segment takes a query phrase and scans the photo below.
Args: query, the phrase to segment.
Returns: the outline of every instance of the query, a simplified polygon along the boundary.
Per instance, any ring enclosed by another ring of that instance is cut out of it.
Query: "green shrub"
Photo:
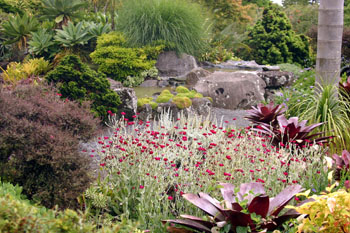
[[[277,66],[279,66],[281,71],[284,71],[291,72],[297,77],[299,77],[303,71],[302,72],[302,67],[301,69],[298,65],[292,64],[284,63],[282,64],[277,64]]]
[[[178,97],[187,97],[191,99],[196,98],[203,98],[203,95],[200,93],[198,93],[194,90],[192,90],[186,93],[181,93],[181,92],[176,95]]]
[[[143,83],[146,78],[154,79],[158,77],[158,71],[156,67],[152,67],[151,69],[142,72],[137,76],[128,76],[123,82],[123,86],[128,87],[134,87],[138,86]]]
[[[174,96],[174,95],[170,93],[171,94],[162,94],[157,97],[156,102],[159,103],[166,103],[170,101]]]
[[[175,92],[180,93],[189,93],[190,92],[189,89],[183,86],[178,86],[175,91]]]
[[[180,109],[182,109],[190,107],[192,104],[192,103],[191,99],[187,97],[183,97],[175,96],[172,100],[173,103],[177,105],[176,106]]]
[[[138,107],[141,107],[146,104],[150,104],[150,105],[154,111],[158,106],[159,105],[155,102],[154,102],[152,97],[147,97],[149,98],[142,98],[138,99],[137,104]]]
[[[104,34],[102,35],[97,38],[97,44],[96,49],[99,49],[105,47],[113,46],[120,47],[124,47],[126,43],[126,39],[125,38],[121,33],[117,32],[110,32],[112,33]]]
[[[198,54],[206,46],[205,41],[207,31],[204,26],[205,21],[199,5],[191,3],[185,0],[150,0],[146,1],[142,0],[133,0],[129,1],[126,1],[119,13],[118,22],[117,27],[128,37],[130,46],[137,46],[139,47],[153,44],[157,41],[163,41],[167,44],[172,44],[174,50],[180,53],[184,52],[193,55]]]
[[[274,5],[271,5],[264,10],[262,20],[258,21],[249,34],[249,38],[246,42],[252,50],[251,51],[249,58],[256,60],[260,64],[296,63],[305,66],[310,62],[310,49],[308,39],[305,35],[298,35],[293,31],[289,20],[283,11],[278,7]]]
[[[97,49],[92,53],[90,55],[94,63],[98,64],[99,66],[98,70],[114,79],[119,81],[123,81],[126,77],[130,76],[135,77],[141,74],[142,71],[148,70],[152,68],[155,64],[154,56],[155,58],[162,51],[162,47],[151,47],[149,46],[145,48],[127,48],[123,47],[125,40],[121,34],[113,32],[109,34],[103,35],[97,39]]]
[[[21,195],[22,188],[18,186],[14,186],[10,183],[0,182],[0,232],[16,232],[37,233],[60,232],[74,233],[97,232],[105,233],[112,232],[142,232],[137,230],[135,226],[137,224],[124,220],[113,224],[106,222],[98,228],[94,223],[89,221],[86,216],[69,209],[62,211],[52,210],[39,206],[33,204]]]
[[[92,70],[85,64],[75,55],[69,55],[64,57],[57,67],[46,76],[49,83],[55,83],[58,87],[62,98],[67,98],[71,100],[76,100],[81,101],[90,100],[92,110],[96,115],[101,117],[105,120],[107,120],[107,112],[111,110],[112,114],[117,112],[117,107],[120,103],[119,96],[113,91],[109,89],[110,85],[104,74],[98,73]]]
[[[57,95],[57,90],[42,86],[19,86],[11,92],[0,89],[0,178],[22,186],[25,194],[31,199],[39,201],[44,205],[50,208],[58,204],[60,208],[77,207],[77,198],[88,186],[92,179],[90,167],[91,159],[79,152],[79,140],[88,140],[95,136],[99,127],[99,121],[93,118],[87,105],[80,106],[74,102],[61,100]]]

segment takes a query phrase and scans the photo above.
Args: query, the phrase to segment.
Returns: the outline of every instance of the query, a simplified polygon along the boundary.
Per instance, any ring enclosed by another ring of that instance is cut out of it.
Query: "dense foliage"
[[[298,35],[293,31],[289,20],[280,8],[273,5],[271,5],[264,10],[262,20],[255,25],[250,32],[247,42],[252,50],[248,57],[255,60],[260,64],[296,63],[303,65],[307,65],[310,61],[310,50],[307,36],[302,35]]]
[[[1,178],[22,186],[25,194],[31,199],[37,200],[47,207],[58,205],[62,208],[71,207],[76,207],[76,199],[88,186],[91,180],[90,171],[90,159],[84,156],[78,152],[78,140],[88,140],[96,134],[98,127],[98,121],[92,117],[87,108],[83,108],[73,102],[60,100],[55,91],[48,87],[23,86],[13,91],[0,90],[0,154]]]
[[[205,19],[201,10],[200,6],[185,0],[150,0],[146,1],[140,0],[133,0],[129,1],[125,1],[123,6],[119,13],[118,22],[117,26],[126,36],[130,45],[141,47],[147,45],[152,45],[158,41],[163,41],[167,45],[171,45],[172,49],[180,53],[184,52],[189,54],[196,55],[206,46],[205,41],[207,37],[207,30],[205,27]]]
[[[120,103],[119,97],[116,93],[109,89],[110,85],[104,74],[96,72],[83,63],[81,61],[76,55],[69,55],[64,57],[58,66],[45,77],[49,83],[55,83],[58,87],[60,94],[62,98],[67,98],[71,100],[84,101],[88,100],[91,101],[91,108],[94,113],[106,120],[108,115],[108,110],[115,114],[117,111],[117,107]]]
[[[103,35],[97,39],[97,45],[96,49],[90,56],[93,62],[99,65],[98,70],[103,73],[114,79],[119,81],[123,81],[129,76],[140,76],[142,72],[151,69],[155,64],[155,60],[164,47],[160,45],[158,46],[147,46],[140,48],[131,48],[125,47],[126,40],[122,34],[114,32]]]

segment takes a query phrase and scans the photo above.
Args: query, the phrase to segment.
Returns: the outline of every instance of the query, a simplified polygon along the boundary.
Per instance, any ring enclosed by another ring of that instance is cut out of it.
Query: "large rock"
[[[114,80],[110,78],[107,78],[110,84],[110,89],[114,90],[115,89],[119,88],[123,88],[123,86],[121,82]]]
[[[199,67],[190,71],[186,76],[186,84],[189,85],[193,86],[202,78],[209,76],[211,73],[211,72],[204,69],[200,67]]]
[[[275,89],[291,85],[293,82],[295,78],[294,74],[292,72],[278,71],[264,71],[266,72],[262,72],[258,73],[258,76],[264,80],[268,89],[269,88]]]
[[[158,80],[146,80],[139,86],[142,87],[157,87],[158,85]]]
[[[206,77],[198,81],[198,83],[193,87],[196,91],[201,93],[205,96],[210,96],[213,100],[213,106],[215,107],[235,110],[236,109],[247,109],[256,104],[264,100],[265,89],[266,85],[264,81],[254,72],[221,72],[217,71]]]
[[[125,88],[118,88],[112,89],[119,95],[121,102],[121,103],[118,107],[118,114],[122,113],[120,112],[124,112],[126,113],[125,117],[129,119],[132,119],[132,116],[137,114],[137,98],[135,92],[133,88],[127,88],[123,87]]]
[[[185,75],[193,69],[197,67],[196,59],[192,56],[185,54],[180,55],[180,57],[173,51],[168,51],[160,54],[157,60],[156,67],[157,68],[159,72],[159,76],[175,77],[176,76],[183,76]]]
[[[209,115],[212,109],[212,104],[210,100],[206,98],[196,98],[192,99],[192,104],[191,108],[193,109],[194,113],[200,116],[201,116],[205,117]]]

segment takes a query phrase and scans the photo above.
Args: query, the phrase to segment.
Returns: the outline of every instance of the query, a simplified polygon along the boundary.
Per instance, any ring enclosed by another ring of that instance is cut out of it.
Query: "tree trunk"
[[[318,33],[317,50],[316,73],[316,82],[322,85],[333,84],[338,84],[340,79],[341,53],[342,38],[343,28],[343,12],[344,0],[321,0],[320,2],[318,20]]]

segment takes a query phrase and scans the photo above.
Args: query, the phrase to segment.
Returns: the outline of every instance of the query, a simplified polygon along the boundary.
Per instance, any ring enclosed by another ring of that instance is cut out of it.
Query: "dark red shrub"
[[[65,102],[61,100],[54,89],[47,87],[27,85],[19,87],[11,91],[0,89],[0,176],[7,181],[23,186],[23,191],[29,198],[38,200],[44,205],[50,208],[57,204],[61,208],[74,208],[77,204],[76,199],[90,184],[92,177],[90,171],[90,157],[85,156],[78,150],[80,139],[87,140],[95,135],[100,123],[92,116],[88,108],[82,108],[79,104],[69,101]]]

